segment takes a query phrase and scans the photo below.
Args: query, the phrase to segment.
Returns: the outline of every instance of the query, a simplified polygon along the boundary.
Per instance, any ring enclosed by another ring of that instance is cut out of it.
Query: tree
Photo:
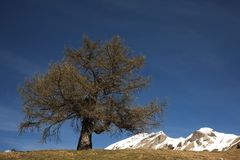
[[[21,133],[25,131],[33,131],[36,129],[41,132],[41,139],[44,143],[48,139],[54,138],[55,140],[59,139],[60,128],[64,122],[71,121],[71,125],[75,131],[80,132],[79,142],[78,140],[77,150],[92,148],[92,140],[91,138],[93,133],[99,134],[103,132],[127,131],[132,133],[136,133],[144,131],[150,127],[159,125],[160,119],[158,114],[162,113],[165,103],[158,103],[154,101],[144,106],[138,105],[134,100],[134,95],[148,84],[149,79],[140,75],[139,71],[144,65],[144,56],[133,56],[132,52],[123,44],[120,38],[116,36],[109,41],[103,42],[99,41],[95,42],[86,37],[83,40],[83,44],[82,48],[78,49],[69,48],[65,50],[65,55],[62,61],[50,64],[47,72],[43,74],[39,73],[24,81],[24,84],[18,89],[23,101],[23,111],[25,114],[25,119],[20,125],[19,129]]]

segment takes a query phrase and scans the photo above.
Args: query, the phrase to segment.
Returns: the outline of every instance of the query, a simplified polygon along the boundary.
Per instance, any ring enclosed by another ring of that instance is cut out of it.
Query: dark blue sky
[[[186,136],[192,131],[202,127],[208,126],[216,130],[229,133],[240,134],[239,124],[240,120],[240,52],[240,3],[236,0],[128,0],[53,0],[1,0],[0,5],[0,73],[1,77],[0,90],[0,150],[14,148],[22,150],[57,148],[75,149],[78,136],[72,132],[71,128],[66,125],[62,130],[62,142],[56,145],[53,141],[43,145],[38,143],[39,137],[37,133],[18,136],[17,127],[23,117],[21,110],[21,100],[15,88],[23,83],[23,80],[38,71],[42,72],[46,71],[49,62],[61,59],[63,55],[64,47],[68,46],[77,48],[81,46],[82,35],[88,35],[95,40],[108,40],[114,35],[120,35],[126,43],[134,52],[144,54],[147,58],[144,73],[152,76],[152,84],[138,96],[139,103],[145,103],[156,97],[160,99],[168,97],[169,104],[164,116],[164,123],[160,129],[165,131],[171,137]],[[102,148],[126,136],[117,136],[111,137],[107,134],[94,137],[94,148]]]

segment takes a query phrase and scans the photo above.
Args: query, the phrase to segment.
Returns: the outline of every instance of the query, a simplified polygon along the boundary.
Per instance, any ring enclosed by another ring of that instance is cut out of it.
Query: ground
[[[224,152],[195,152],[183,151],[161,150],[118,150],[114,151],[106,150],[94,150],[82,151],[60,150],[45,150],[43,151],[38,151],[20,152],[4,153],[0,153],[0,160],[43,160],[89,160],[240,160],[240,152],[239,150]]]

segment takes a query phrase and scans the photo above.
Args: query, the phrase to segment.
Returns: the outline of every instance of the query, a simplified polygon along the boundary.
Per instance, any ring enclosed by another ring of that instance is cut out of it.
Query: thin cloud
[[[9,107],[10,106],[5,106],[1,105],[0,108],[0,131],[8,131],[17,132],[18,130],[18,126],[20,121],[22,117],[22,115],[18,111],[14,109]]]
[[[30,75],[36,71],[39,67],[39,66],[35,64],[28,59],[12,53],[10,52],[4,51],[0,51],[0,65],[3,65],[8,68],[12,69],[20,74],[26,75],[26,76]]]

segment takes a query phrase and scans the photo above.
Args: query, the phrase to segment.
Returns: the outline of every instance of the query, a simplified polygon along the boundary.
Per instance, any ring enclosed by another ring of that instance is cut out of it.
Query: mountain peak
[[[156,132],[156,134],[161,135],[167,135],[162,131],[158,131],[160,132]]]
[[[207,127],[203,127],[197,130],[198,131],[204,133],[212,133],[214,130],[211,128]]]

